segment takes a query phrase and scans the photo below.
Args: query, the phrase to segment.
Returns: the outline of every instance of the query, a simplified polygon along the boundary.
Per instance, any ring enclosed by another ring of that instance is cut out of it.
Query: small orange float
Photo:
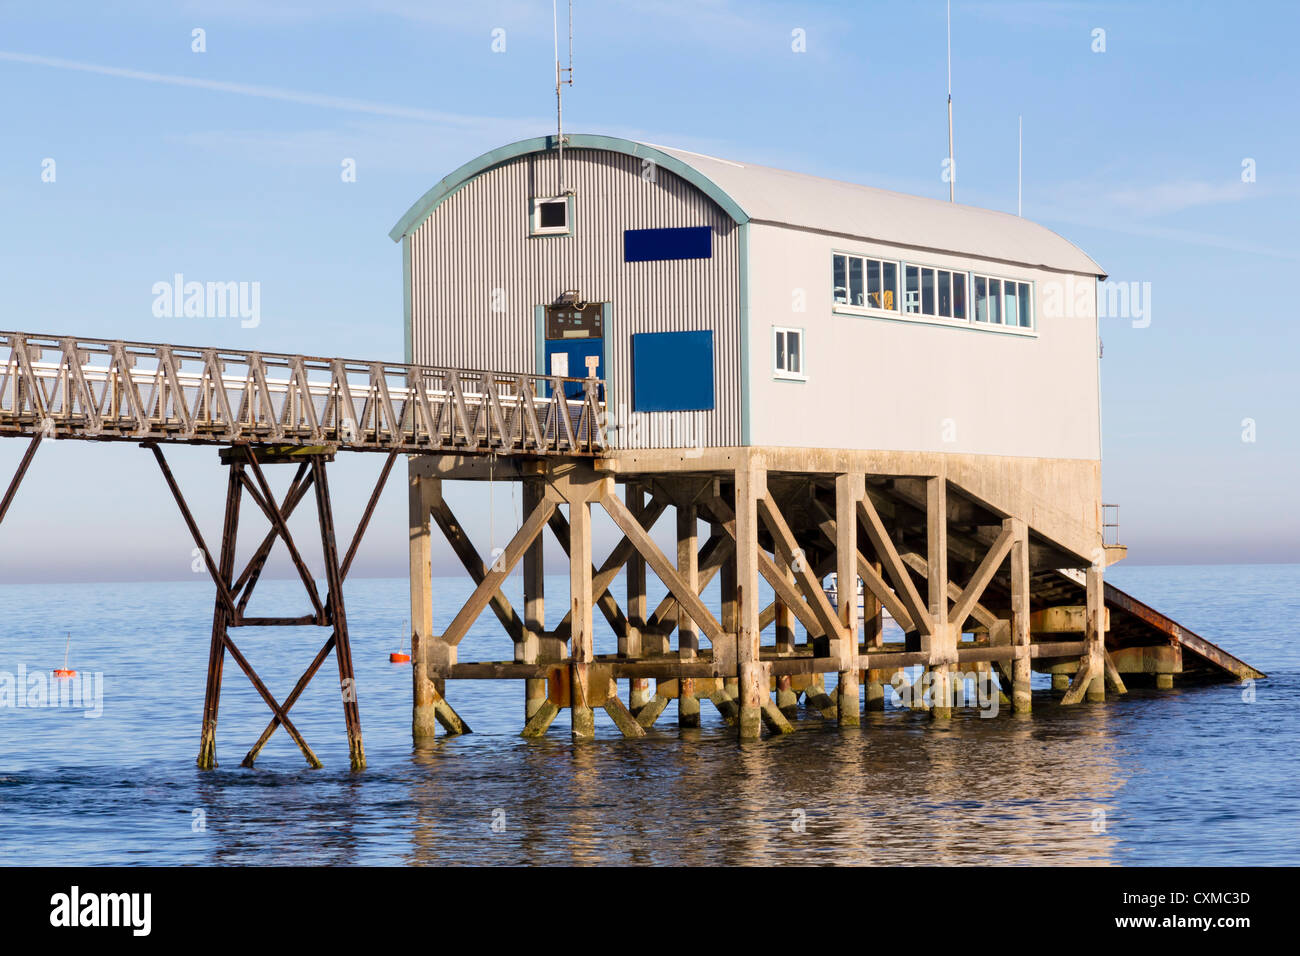
[[[390,662],[395,664],[410,663],[411,659],[411,655],[401,651],[399,646],[399,651],[390,653],[389,658]]]
[[[53,669],[53,676],[57,679],[69,679],[75,677],[77,673],[76,670],[68,668],[68,660],[70,648],[70,631],[67,636],[67,641],[65,644],[65,658],[64,667]]]

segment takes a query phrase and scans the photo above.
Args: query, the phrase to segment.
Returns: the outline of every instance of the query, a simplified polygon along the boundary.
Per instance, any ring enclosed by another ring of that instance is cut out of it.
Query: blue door
[[[594,359],[596,377],[604,380],[606,373],[604,362],[604,330],[606,305],[602,303],[568,302],[538,308],[540,324],[539,337],[544,341],[542,374],[578,379],[589,377],[588,359]],[[567,400],[581,399],[586,391],[580,382],[568,382],[564,387]]]
[[[549,340],[545,341],[545,373],[583,379],[588,376],[587,358],[595,356],[596,360],[596,377],[604,379],[603,356],[603,338],[593,338]],[[582,399],[585,390],[579,382],[565,383],[565,393],[567,399]]]

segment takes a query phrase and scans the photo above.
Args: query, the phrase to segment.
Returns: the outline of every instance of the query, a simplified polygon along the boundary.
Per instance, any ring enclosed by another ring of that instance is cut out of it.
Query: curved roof
[[[1100,266],[1072,243],[1047,228],[1011,214],[761,166],[725,160],[669,147],[661,147],[603,135],[567,134],[566,146],[571,149],[601,149],[649,159],[698,187],[738,223],[765,222],[908,247],[961,254],[1081,274],[1105,276]],[[389,234],[396,241],[416,229],[442,201],[478,175],[513,158],[554,149],[555,136],[528,139],[496,149],[465,164],[440,181],[413,205]]]

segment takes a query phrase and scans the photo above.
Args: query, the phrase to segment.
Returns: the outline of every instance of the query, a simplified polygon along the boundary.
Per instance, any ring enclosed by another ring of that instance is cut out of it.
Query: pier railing
[[[0,331],[0,434],[96,440],[166,441],[219,444],[254,442],[398,452],[451,451],[581,455],[598,453],[603,445],[600,380],[362,361],[286,354],[67,337]]]

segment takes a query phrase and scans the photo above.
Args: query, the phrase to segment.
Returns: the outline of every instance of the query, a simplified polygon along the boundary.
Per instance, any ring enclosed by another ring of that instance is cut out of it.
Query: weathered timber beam
[[[866,533],[879,559],[884,566],[915,628],[925,635],[930,635],[934,630],[928,608],[921,598],[906,566],[903,562],[879,515],[871,496],[867,493],[858,504],[859,522]]]
[[[976,604],[997,571],[1010,552],[1015,539],[1013,531],[1009,528],[1004,528],[995,541],[977,568],[967,586],[960,594],[950,609],[949,623],[960,627],[971,614]]]
[[[620,499],[612,493],[607,493],[598,500],[615,523],[677,599],[685,611],[715,645],[725,643],[726,636],[720,624],[692,589],[686,585],[672,564],[653,541]]]
[[[558,496],[549,484],[539,503],[509,543],[500,559],[491,568],[440,638],[444,643],[453,646],[458,645],[472,624],[522,557],[527,548],[541,532],[558,503]]]
[[[461,524],[444,498],[440,494],[429,509],[432,517],[476,586],[481,585],[487,575],[488,571]],[[489,605],[515,644],[522,642],[525,636],[523,623],[504,594],[499,589],[489,597]]]
[[[906,607],[898,595],[888,584],[862,552],[857,549],[856,554],[857,574],[862,578],[865,588],[869,591],[881,602],[904,631],[913,631],[918,629]],[[820,501],[813,499],[812,506],[818,521],[818,526],[824,536],[833,543],[837,540],[835,519]]]
[[[760,573],[773,589],[778,599],[786,605],[812,635],[827,634],[826,625],[772,558],[760,549],[756,554]],[[720,498],[713,498],[704,504],[719,526],[728,534],[734,548],[736,532],[736,517],[730,506]],[[838,619],[834,618],[835,627],[830,633],[838,633]],[[763,625],[760,616],[760,631]]]
[[[592,585],[595,601],[616,634],[625,633],[628,621],[609,590],[626,564],[635,555],[635,548],[625,535],[598,570],[593,568]],[[649,532],[666,509],[667,503],[655,497],[642,511],[640,523]],[[568,554],[569,527],[568,522],[560,512],[556,511],[548,523],[564,550]],[[565,614],[555,629],[558,634],[568,634],[571,626],[572,610]]]
[[[797,581],[822,631],[827,635],[838,636],[844,629],[821,584],[812,574],[808,562],[793,533],[769,492],[757,498],[758,514],[770,533],[785,564],[793,570]],[[778,578],[784,581],[784,575],[778,574]]]
[[[8,487],[4,496],[0,503],[0,522],[2,522],[28,469],[38,447],[43,439],[43,432],[38,431],[33,436]]]
[[[731,536],[724,533],[711,535],[699,552],[698,561],[698,593],[702,594],[709,584],[734,553],[734,541]],[[680,611],[680,606],[671,593],[663,598],[647,622],[645,630],[649,633],[667,633],[675,627]]]
[[[907,550],[899,552],[903,562],[923,577],[928,575],[928,563],[923,555],[913,551]],[[986,627],[993,627],[1000,618],[977,600],[970,609],[968,616],[973,616],[977,622]],[[960,599],[963,589],[954,582],[950,582],[948,589],[949,597],[955,601]]]

